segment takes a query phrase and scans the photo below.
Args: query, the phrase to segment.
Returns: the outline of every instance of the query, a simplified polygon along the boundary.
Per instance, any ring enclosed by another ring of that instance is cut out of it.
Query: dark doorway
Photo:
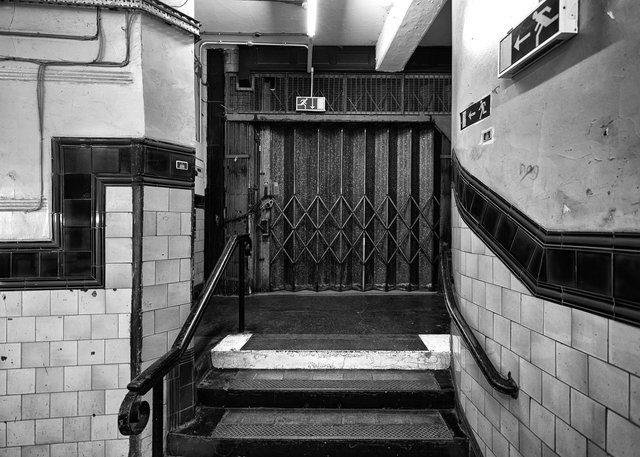
[[[225,113],[224,104],[225,88],[224,51],[220,49],[214,49],[207,52],[207,93],[208,97],[207,122],[207,186],[205,194],[205,252],[205,277],[209,276],[225,245],[224,214],[225,199],[224,164],[225,140]]]

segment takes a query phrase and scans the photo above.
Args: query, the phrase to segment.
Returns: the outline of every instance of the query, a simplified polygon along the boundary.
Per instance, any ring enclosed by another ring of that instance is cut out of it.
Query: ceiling
[[[275,33],[298,34],[303,37],[306,33],[306,5],[303,0],[195,0],[195,17],[202,23],[201,34],[271,34]],[[317,32],[314,38],[314,46],[375,46],[391,9],[396,2],[413,3],[428,3],[434,0],[318,0]],[[422,46],[451,46],[451,0],[446,1],[425,35],[421,29],[416,41]]]

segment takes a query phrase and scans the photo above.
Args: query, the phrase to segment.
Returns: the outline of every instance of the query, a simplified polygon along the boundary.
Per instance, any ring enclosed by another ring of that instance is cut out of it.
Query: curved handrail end
[[[441,243],[441,254],[440,271],[443,282],[444,298],[448,313],[459,329],[460,333],[466,344],[472,356],[478,365],[481,371],[491,386],[499,392],[504,394],[509,395],[515,399],[518,398],[519,388],[509,371],[505,378],[493,364],[480,344],[462,315],[459,310],[451,281],[451,274],[449,265],[450,259],[450,251],[445,243]]]

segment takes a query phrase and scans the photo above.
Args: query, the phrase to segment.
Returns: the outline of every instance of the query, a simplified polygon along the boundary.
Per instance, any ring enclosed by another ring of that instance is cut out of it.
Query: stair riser
[[[167,445],[167,453],[172,456],[207,457],[223,456],[264,457],[323,457],[332,456],[347,457],[352,456],[383,457],[468,457],[468,445],[465,439],[458,439],[446,443],[432,442],[425,442],[417,440],[386,440],[349,441],[333,440],[329,441],[301,440],[228,440],[194,439],[194,437],[174,436],[169,437]]]
[[[454,392],[450,390],[445,390],[422,392],[329,392],[287,391],[233,391],[206,389],[199,389],[198,394],[198,400],[202,405],[217,407],[253,407],[314,408],[378,408],[423,409],[450,409],[454,407]]]
[[[441,370],[448,369],[450,365],[450,351],[404,351],[400,352],[384,351],[294,351],[265,350],[259,351],[219,351],[212,351],[211,358],[213,367],[220,369],[322,369],[326,370],[339,369],[416,370]]]

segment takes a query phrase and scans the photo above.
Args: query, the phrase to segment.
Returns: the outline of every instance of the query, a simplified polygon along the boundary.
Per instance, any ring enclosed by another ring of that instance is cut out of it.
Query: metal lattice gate
[[[268,201],[255,224],[259,246],[258,288],[264,290],[300,290],[431,289],[436,282],[439,226],[439,185],[438,160],[434,160],[434,131],[430,126],[415,124],[264,124],[259,130],[260,172],[258,189],[264,201]]]

